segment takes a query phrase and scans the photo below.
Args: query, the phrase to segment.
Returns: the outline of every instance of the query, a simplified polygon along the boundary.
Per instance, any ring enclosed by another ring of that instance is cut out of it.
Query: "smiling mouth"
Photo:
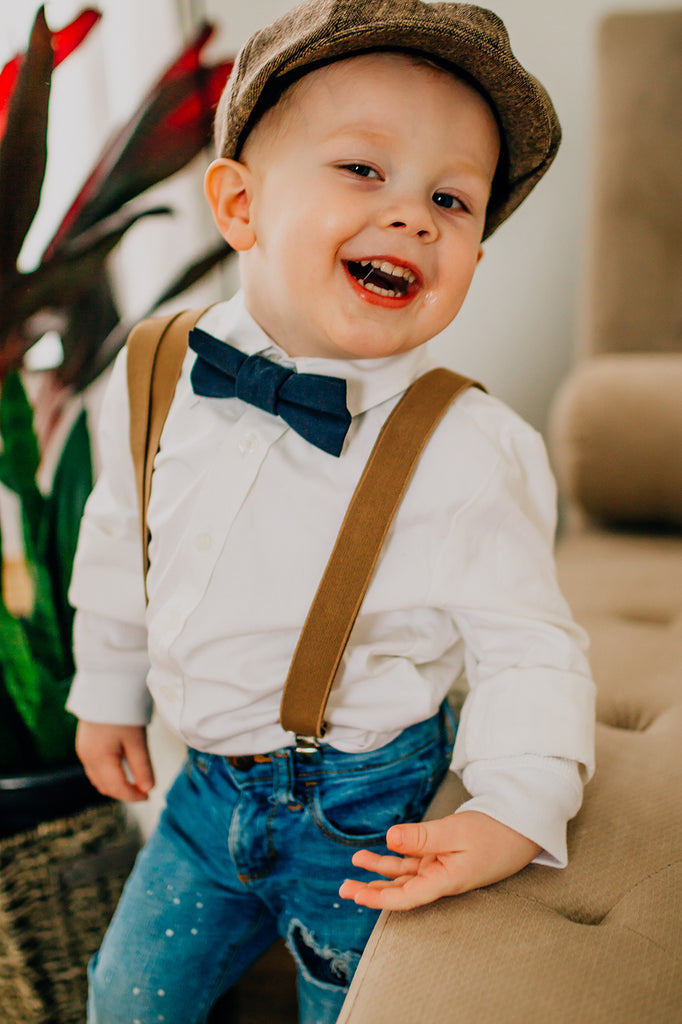
[[[401,266],[384,259],[357,260],[346,260],[346,266],[350,274],[361,287],[378,295],[389,298],[404,298],[416,289],[419,283],[416,274],[406,266]]]

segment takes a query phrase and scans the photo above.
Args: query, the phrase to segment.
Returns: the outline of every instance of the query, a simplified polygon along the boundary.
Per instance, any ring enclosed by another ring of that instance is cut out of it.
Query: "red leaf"
[[[201,51],[213,34],[215,27],[205,22],[200,28],[192,43],[182,52],[180,56],[164,73],[157,83],[156,88],[165,83],[192,71],[196,71],[200,66],[200,55]]]
[[[71,23],[59,30],[52,32],[52,44],[54,52],[54,63],[55,67],[70,55],[82,42],[94,26],[102,17],[101,13],[92,8],[87,8],[80,13]]]
[[[221,94],[234,65],[234,61],[227,61],[209,68],[201,68],[197,78],[197,89],[171,113],[161,128],[166,132],[173,132],[200,127],[210,136],[211,125],[215,110]],[[203,127],[202,122],[206,122],[206,128]]]
[[[43,258],[50,258],[65,240],[113,211],[148,188],[179,170],[210,142],[213,110],[234,62],[228,60],[213,67],[198,67],[190,71],[163,76],[147,95],[130,120],[109,143],[67,212]],[[182,58],[172,67],[177,68]]]
[[[23,55],[17,55],[6,64],[0,73],[0,138],[4,131],[6,120],[6,114],[9,103],[18,75],[23,59]]]
[[[5,132],[0,142],[0,197],[0,275],[4,278],[11,274],[26,234],[38,208],[47,157],[47,124],[53,57],[50,32],[45,21],[44,8],[40,6],[33,23],[27,53],[21,64],[8,107]]]
[[[101,13],[89,7],[79,14],[70,24],[59,30],[50,33],[51,37],[55,67],[68,57],[80,44],[101,17]],[[2,138],[6,123],[7,109],[24,58],[24,54],[18,54],[9,61],[0,72],[0,138]]]

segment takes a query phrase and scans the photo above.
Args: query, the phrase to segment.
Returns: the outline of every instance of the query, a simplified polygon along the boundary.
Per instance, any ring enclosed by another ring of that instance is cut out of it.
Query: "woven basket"
[[[117,903],[139,847],[139,834],[128,822],[121,806],[107,803],[0,841],[0,1018],[3,1024],[84,1024],[87,991],[86,970],[89,958],[96,951]]]

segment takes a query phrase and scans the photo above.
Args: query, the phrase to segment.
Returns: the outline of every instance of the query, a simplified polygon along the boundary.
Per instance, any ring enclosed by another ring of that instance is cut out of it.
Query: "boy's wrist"
[[[467,766],[462,774],[462,782],[472,797],[459,807],[455,813],[474,811],[485,814],[537,843],[541,848],[533,861],[546,866],[565,867],[568,860],[566,837],[566,823],[576,814],[582,801],[582,786],[579,763],[557,758],[524,755],[518,758],[503,758],[486,762],[475,762]]]

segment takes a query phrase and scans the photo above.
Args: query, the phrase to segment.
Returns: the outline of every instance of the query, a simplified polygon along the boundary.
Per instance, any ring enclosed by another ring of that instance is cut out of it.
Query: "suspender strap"
[[[145,580],[149,566],[147,514],[154,460],[158,450],[162,431],[171,404],[187,350],[188,333],[206,310],[201,309],[144,320],[132,330],[127,342],[127,372],[130,413],[130,446],[134,464],[138,499]]]
[[[444,413],[458,394],[472,385],[484,389],[474,381],[441,368],[426,373],[409,388],[384,425],[357,486],[295,650],[282,697],[280,718],[284,730],[296,733],[299,750],[314,749],[326,728],[324,716],[329,695],[342,657],[391,524],[422,451]],[[202,309],[145,320],[135,327],[128,338],[127,370],[130,411],[130,439],[138,496],[145,579],[149,564],[147,514],[154,460],[187,350],[188,333],[206,310]]]
[[[324,714],[335,676],[391,523],[423,449],[438,423],[456,396],[471,385],[484,389],[480,384],[440,367],[424,375],[409,388],[384,425],[355,491],[327,566],[302,631],[289,671],[281,703],[280,718],[283,729],[296,733],[299,751],[314,749],[325,730]]]

